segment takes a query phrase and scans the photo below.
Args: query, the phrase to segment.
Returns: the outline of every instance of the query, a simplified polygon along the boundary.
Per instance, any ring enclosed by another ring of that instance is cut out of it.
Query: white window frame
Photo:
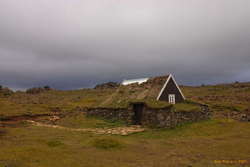
[[[176,103],[175,98],[175,94],[169,94],[168,97],[170,105],[171,104],[175,104]]]

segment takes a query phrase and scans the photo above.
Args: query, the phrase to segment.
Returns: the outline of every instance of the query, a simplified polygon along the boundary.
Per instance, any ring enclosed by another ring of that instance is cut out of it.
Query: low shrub
[[[23,166],[22,162],[18,162],[14,160],[0,160],[0,167],[20,167],[20,165]]]
[[[48,143],[46,144],[50,147],[56,147],[64,145],[61,141],[55,140],[53,141],[46,142]]]
[[[6,87],[2,87],[1,85],[0,90],[0,97],[1,95],[5,97],[10,96],[15,93],[10,89]]]
[[[36,87],[28,89],[26,91],[27,94],[37,94],[52,90],[49,86],[46,86],[42,87]]]
[[[0,137],[4,136],[6,133],[6,131],[2,130],[0,130]]]
[[[114,149],[118,149],[122,148],[122,143],[114,139],[106,138],[100,138],[102,139],[98,138],[100,139],[95,139],[92,144],[93,144],[94,147],[100,149],[109,150]]]

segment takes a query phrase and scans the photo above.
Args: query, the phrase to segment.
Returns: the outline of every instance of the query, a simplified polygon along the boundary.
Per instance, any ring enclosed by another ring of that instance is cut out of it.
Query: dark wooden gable
[[[175,102],[178,103],[183,102],[185,99],[180,90],[178,87],[178,86],[174,80],[173,80],[172,76],[170,76],[169,80],[168,80],[164,90],[163,89],[160,95],[159,94],[158,100],[165,101],[169,101],[169,94],[174,94],[175,96]]]

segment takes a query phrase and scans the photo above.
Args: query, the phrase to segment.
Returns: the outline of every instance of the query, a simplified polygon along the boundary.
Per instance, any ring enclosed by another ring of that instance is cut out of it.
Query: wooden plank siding
[[[171,77],[168,83],[162,93],[159,99],[159,100],[163,101],[167,101],[168,103],[169,99],[169,94],[175,94],[175,102],[178,103],[183,102],[185,100],[181,94],[181,93],[178,89],[173,79],[171,78],[173,77]]]

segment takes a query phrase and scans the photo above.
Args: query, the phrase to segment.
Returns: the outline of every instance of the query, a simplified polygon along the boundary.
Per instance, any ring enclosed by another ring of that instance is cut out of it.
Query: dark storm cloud
[[[14,88],[24,88],[48,84],[54,87],[62,89],[68,89],[92,86],[97,83],[111,80],[118,81],[126,78],[143,77],[173,73],[181,84],[194,84],[224,82],[239,80],[245,81],[250,79],[250,4],[249,0],[222,0],[218,1],[196,0],[183,1],[157,0],[74,0],[70,1],[66,0],[27,0],[23,1],[17,0],[1,0],[0,5],[0,83]]]

